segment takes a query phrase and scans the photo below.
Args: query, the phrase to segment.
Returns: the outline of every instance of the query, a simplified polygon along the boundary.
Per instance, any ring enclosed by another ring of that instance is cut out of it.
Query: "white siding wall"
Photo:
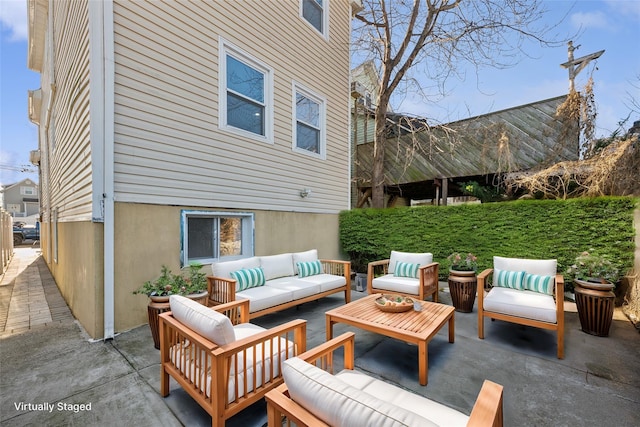
[[[51,4],[49,19],[52,19],[53,35],[48,30],[45,42],[47,46],[41,81],[43,92],[43,122],[40,127],[40,136],[42,155],[42,203],[45,215],[45,220],[49,219],[51,210],[57,208],[59,221],[91,220],[91,170],[89,126],[89,50],[87,2],[73,1],[53,2]],[[46,111],[52,95],[51,84],[55,84],[56,88],[50,112]],[[50,50],[51,46],[54,50],[54,55]]]
[[[116,1],[114,5],[115,41],[115,179],[117,201],[214,207],[333,213],[348,208],[349,72],[349,48],[350,11],[347,0],[332,0],[329,41],[324,38],[299,17],[299,1],[280,0],[276,1],[210,2],[134,2]],[[218,42],[220,37],[272,68],[274,77],[274,145],[218,130]],[[327,98],[327,136],[326,161],[292,151],[292,80]],[[303,199],[298,195],[302,188],[311,188],[312,196]]]

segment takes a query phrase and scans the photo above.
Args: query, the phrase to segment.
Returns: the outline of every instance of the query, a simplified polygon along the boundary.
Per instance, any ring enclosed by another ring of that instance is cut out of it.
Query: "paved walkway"
[[[0,278],[0,337],[22,332],[56,323],[73,322],[74,319],[65,301],[62,297],[37,246],[22,245],[15,248],[13,257],[6,272]]]

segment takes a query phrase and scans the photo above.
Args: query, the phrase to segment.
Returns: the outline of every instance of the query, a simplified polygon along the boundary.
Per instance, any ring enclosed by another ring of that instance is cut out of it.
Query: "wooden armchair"
[[[518,324],[556,331],[557,335],[557,359],[564,359],[564,280],[562,275],[556,273],[557,267],[557,260],[539,260],[497,257],[494,260],[494,268],[485,270],[478,275],[478,337],[484,340],[484,317],[494,320],[501,320]]]
[[[433,261],[433,255],[429,253],[411,253],[392,251],[390,259],[375,261],[368,264],[367,288],[369,294],[380,293],[396,293],[416,297],[422,301],[431,295],[434,302],[438,302],[438,283],[439,263]],[[405,271],[401,272],[397,269],[398,263],[411,264],[419,264],[415,277]]]
[[[425,425],[425,420],[440,425],[454,426],[458,425],[492,427],[501,427],[503,423],[503,387],[486,379],[469,416],[431,400],[354,370],[354,333],[348,332],[285,362],[283,369],[286,382],[266,394],[269,427],[296,426],[327,427],[331,425],[383,425],[390,417],[407,425]],[[340,347],[344,349],[343,372],[332,375],[337,363],[334,354]],[[294,400],[291,395],[298,393]]]
[[[306,321],[298,319],[270,329],[266,329],[249,323],[249,300],[244,300],[221,304],[211,308],[193,302],[189,303],[171,296],[172,311],[160,314],[161,396],[169,395],[169,380],[170,376],[201,406],[212,416],[212,427],[223,427],[227,419],[260,399],[269,391],[282,383],[282,362],[306,350]]]

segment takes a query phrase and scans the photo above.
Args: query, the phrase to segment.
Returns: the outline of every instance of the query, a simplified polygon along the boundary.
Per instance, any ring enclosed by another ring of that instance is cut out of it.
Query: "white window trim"
[[[314,26],[304,17],[303,12],[303,4],[304,0],[299,0],[299,16],[307,25],[324,38],[328,41],[329,39],[329,6],[330,0],[323,0],[324,5],[323,6],[322,31],[318,31],[318,29]]]
[[[225,131],[260,141],[272,144],[274,143],[274,94],[273,69],[220,37],[219,42],[219,73],[218,78],[219,94],[219,129]],[[227,72],[226,59],[227,55],[231,55],[236,59],[263,73],[265,86],[264,91],[265,119],[265,135],[256,134],[227,124]]]
[[[240,217],[244,220],[250,221],[250,226],[245,227],[243,223],[243,233],[242,238],[244,243],[248,243],[243,248],[243,254],[236,256],[225,256],[224,261],[246,258],[254,256],[255,246],[255,218],[254,213],[248,212],[207,211],[205,210],[182,210],[180,223],[181,239],[181,250],[180,257],[181,267],[189,265],[188,252],[188,233],[187,226],[189,217],[203,217],[207,218],[218,217]],[[221,261],[221,259],[216,257],[208,259],[198,259],[197,262],[204,264]]]
[[[292,133],[293,137],[292,144],[292,149],[294,152],[317,158],[322,160],[326,160],[326,98],[316,93],[302,85],[294,81],[292,85]],[[319,128],[320,130],[319,153],[314,153],[304,149],[297,147],[297,119],[296,96],[299,93],[319,104]]]

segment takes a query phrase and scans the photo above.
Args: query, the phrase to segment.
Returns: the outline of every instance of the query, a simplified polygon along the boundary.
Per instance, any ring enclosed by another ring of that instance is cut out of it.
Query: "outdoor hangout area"
[[[121,422],[138,425],[247,426],[287,425],[282,414],[298,425],[379,425],[367,421],[393,419],[405,425],[496,425],[517,426],[599,425],[636,426],[640,409],[640,341],[638,331],[617,306],[606,338],[583,332],[575,302],[564,301],[564,358],[558,358],[558,331],[508,321],[484,319],[484,340],[478,337],[479,314],[477,297],[470,311],[455,308],[450,287],[453,282],[439,280],[436,303],[433,295],[424,302],[413,297],[388,301],[350,285],[348,305],[340,292],[251,318],[247,299],[210,307],[179,297],[173,311],[160,314],[162,350],[155,349],[150,326],[144,325],[117,335],[113,340],[90,342],[77,322],[67,320],[15,334],[3,335],[0,353],[3,366],[1,407],[13,408],[14,402],[49,402],[53,405],[73,402],[78,411],[3,411],[2,425],[103,425]],[[16,283],[31,281],[40,274],[43,285],[56,290],[47,269],[34,263],[16,278]],[[215,345],[209,340],[222,337],[230,342]],[[367,414],[365,408],[376,408],[375,414]],[[335,393],[352,399],[339,400]],[[323,373],[311,366],[314,360]]]

